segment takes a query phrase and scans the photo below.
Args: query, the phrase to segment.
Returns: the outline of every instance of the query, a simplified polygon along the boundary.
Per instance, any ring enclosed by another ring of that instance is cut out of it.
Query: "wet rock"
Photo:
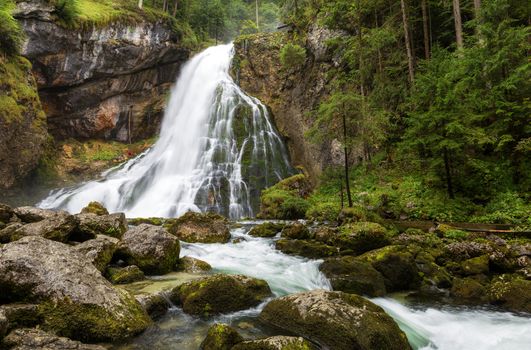
[[[132,265],[125,267],[121,268],[117,267],[110,267],[106,270],[106,274],[107,278],[111,283],[116,284],[125,284],[132,283],[138,281],[144,280],[145,276],[138,266],[134,265]]]
[[[169,233],[163,228],[146,224],[142,224],[127,231],[124,235],[116,254],[130,265],[136,265],[143,271],[148,274],[164,274],[173,270],[179,257],[180,249],[179,240]]]
[[[469,259],[483,255],[489,254],[494,250],[489,244],[480,242],[470,241],[464,241],[462,242],[456,242],[449,244],[445,247],[445,253],[442,257],[442,259],[452,261],[461,261]]]
[[[320,226],[315,229],[314,235],[314,239],[317,241],[330,245],[334,245],[337,240],[338,236],[338,229],[327,226]]]
[[[201,344],[200,347],[201,350],[229,350],[233,349],[234,345],[238,344],[244,340],[242,336],[235,330],[231,327],[225,324],[216,323],[208,329],[208,333],[206,337]]]
[[[275,243],[275,248],[281,251],[286,254],[296,255],[315,259],[328,257],[340,255],[336,247],[329,246],[320,242],[311,240],[302,240],[280,239]]]
[[[89,213],[99,215],[109,215],[109,213],[105,207],[100,203],[95,201],[91,201],[86,207],[82,208],[81,213],[85,214]]]
[[[0,203],[0,222],[6,223],[9,222],[14,213],[13,209],[7,205],[2,203]]]
[[[247,309],[259,304],[267,298],[271,296],[271,291],[266,281],[241,275],[225,275],[219,274],[202,278],[189,282],[177,287],[170,293],[170,297],[173,302],[183,307],[183,311],[189,314],[196,315],[207,316]]]
[[[103,235],[99,235],[94,239],[88,240],[74,247],[75,250],[85,255],[93,264],[98,270],[103,272],[112,259],[113,255],[117,248],[119,241],[118,239]]]
[[[37,325],[42,322],[42,318],[39,312],[37,304],[13,303],[11,304],[7,304],[0,306],[0,313],[4,313],[4,314],[8,321],[9,325],[8,329],[20,328],[25,327],[32,327]]]
[[[386,229],[379,224],[370,222],[358,222],[345,225],[340,228],[341,233],[336,244],[338,246],[343,250],[350,250],[357,254],[361,254],[365,252],[386,246],[390,243],[388,238]]]
[[[294,223],[296,224],[292,224],[288,225],[282,229],[281,237],[285,238],[294,239],[309,239],[310,237],[310,232],[308,228],[304,224],[300,223]]]
[[[59,211],[36,222],[33,222],[25,225],[16,230],[12,235],[12,240],[16,240],[26,236],[40,236],[52,240],[62,242],[68,241],[71,235],[77,226],[78,225],[78,221],[76,217],[63,211]]]
[[[204,261],[191,257],[186,256],[178,260],[177,266],[177,270],[190,273],[199,273],[211,270],[212,269],[211,265]]]
[[[276,299],[268,303],[259,316],[262,321],[266,323],[304,337],[317,343],[322,347],[337,350],[368,349],[395,349],[399,350],[410,349],[406,336],[398,327],[394,320],[383,311],[380,307],[357,295],[340,292],[331,292],[319,290],[286,296]]]
[[[415,253],[414,248],[393,245],[395,246],[387,246],[376,250],[370,251],[360,256],[359,259],[369,263],[383,275],[387,292],[414,289],[420,286],[421,280],[418,269],[414,260]]]
[[[60,337],[42,330],[24,328],[26,329],[17,329],[13,331],[4,339],[4,343],[9,349],[16,350],[33,350],[37,349],[50,350],[106,350],[104,346],[86,344],[63,337]]]
[[[453,284],[450,293],[450,295],[458,300],[458,301],[468,303],[475,303],[473,304],[481,303],[485,301],[485,294],[486,290],[484,286],[479,282],[472,278],[468,277],[463,279],[457,278],[453,279]]]
[[[232,348],[232,350],[313,350],[317,349],[313,344],[301,337],[277,336],[267,338],[241,342]]]
[[[266,222],[265,223],[258,225],[254,226],[249,232],[249,235],[256,237],[273,237],[277,235],[284,227],[285,225],[280,223]]]
[[[487,298],[491,304],[499,305],[511,311],[518,312],[524,312],[531,313],[531,281],[520,278],[512,275],[505,274],[495,277],[487,289]]]
[[[124,213],[118,213],[107,215],[99,215],[91,213],[86,213],[84,214],[78,214],[75,216],[79,219],[79,224],[75,231],[75,235],[81,237],[82,240],[85,237],[93,237],[100,234],[120,239],[127,230],[127,222]]]
[[[360,261],[353,257],[349,256],[340,258],[327,259],[319,268],[329,280],[334,290],[341,291],[354,294],[365,295],[372,297],[383,296],[386,292],[384,280],[382,275],[368,263]]]
[[[136,300],[139,302],[142,307],[149,315],[152,319],[156,319],[162,317],[167,311],[170,306],[170,304],[166,297],[162,294],[165,292],[161,292],[153,294],[143,294],[135,295]]]
[[[59,215],[69,214],[64,211],[57,211],[46,209],[37,208],[28,206],[14,208],[14,212],[17,217],[25,223],[31,223],[40,221],[45,219],[54,217],[58,215],[58,213],[63,213]]]
[[[210,213],[205,214],[192,212],[188,212],[176,220],[169,228],[169,232],[173,234],[182,241],[194,243],[227,243],[230,239],[229,223],[227,219],[218,214]]]
[[[14,222],[9,224],[2,229],[0,229],[0,243],[8,243],[15,240],[14,237],[14,233],[19,229],[24,226],[23,224],[18,222]]]
[[[39,303],[39,312],[43,319],[42,328],[73,339],[85,341],[114,341],[128,337],[143,331],[150,323],[148,316],[132,296],[125,291],[113,287],[90,262],[86,257],[67,245],[37,236],[23,238],[0,247],[0,303],[21,302],[32,302]]]
[[[466,260],[461,263],[461,267],[460,272],[464,275],[470,275],[485,274],[489,272],[489,258],[486,254],[481,256],[477,257]]]

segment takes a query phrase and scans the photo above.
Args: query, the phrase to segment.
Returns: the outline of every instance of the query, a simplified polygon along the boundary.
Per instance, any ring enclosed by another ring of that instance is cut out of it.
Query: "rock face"
[[[118,256],[123,258],[129,265],[136,265],[143,271],[148,274],[163,274],[172,271],[175,267],[179,257],[180,249],[179,240],[170,234],[163,228],[146,224],[142,224],[127,231],[124,235],[117,253]]]
[[[245,340],[238,333],[238,332],[231,327],[225,324],[215,324],[209,328],[207,336],[201,344],[200,347],[201,350],[229,350],[233,349],[233,346]]]
[[[54,331],[59,335],[82,341],[113,341],[134,335],[144,330],[150,323],[148,316],[135,299],[125,291],[114,288],[91,263],[88,259],[67,245],[37,236],[33,237],[25,237],[15,242],[4,245],[0,249],[0,303],[19,302],[32,302],[39,303],[38,309],[43,319],[42,329]]]
[[[183,311],[189,314],[206,316],[243,310],[257,305],[271,295],[271,291],[266,281],[241,275],[222,275],[220,274],[198,279],[184,284],[176,288],[171,294],[171,299],[177,304],[182,305]]]
[[[203,214],[202,213],[188,212],[176,220],[169,228],[169,232],[173,234],[183,241],[194,243],[227,243],[230,239],[229,225],[227,219],[220,215],[211,213]]]
[[[291,295],[276,299],[267,304],[260,315],[260,319],[267,323],[305,337],[317,343],[325,349],[344,350],[380,349],[399,350],[411,349],[405,335],[398,327],[394,320],[389,316],[378,306],[359,296],[340,292],[330,292],[318,290]]]
[[[53,7],[46,6],[39,2],[20,2],[14,14],[24,30],[27,38],[23,48],[23,55],[33,63],[33,72],[36,77],[42,103],[48,119],[49,130],[55,137],[100,138],[128,141],[128,125],[131,112],[131,139],[147,138],[157,132],[161,117],[166,93],[178,74],[180,67],[188,58],[188,50],[182,48],[170,25],[162,20],[153,23],[143,19],[134,24],[114,22],[105,26],[86,25],[74,30],[62,27],[53,21]]]
[[[36,349],[51,350],[105,350],[106,348],[102,346],[85,344],[62,337],[51,334],[38,329],[18,329],[11,332],[4,341],[4,343],[9,349],[16,350],[32,350]]]
[[[301,337],[275,336],[268,338],[242,342],[233,347],[232,346],[232,350],[313,350],[317,348],[305,339]]]

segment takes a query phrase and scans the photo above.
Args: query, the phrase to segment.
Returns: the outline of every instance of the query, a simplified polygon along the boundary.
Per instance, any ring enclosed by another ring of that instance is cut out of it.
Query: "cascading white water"
[[[45,208],[62,208],[72,212],[77,212],[90,201],[99,201],[112,211],[123,211],[128,217],[151,216],[171,217],[180,215],[187,211],[216,211],[234,219],[254,214],[261,189],[270,186],[292,172],[284,145],[270,121],[267,110],[260,101],[245,94],[231,78],[229,71],[233,55],[233,44],[210,47],[196,56],[185,65],[170,98],[162,124],[160,138],[150,150],[120,167],[105,174],[102,180],[89,182],[77,187],[57,190],[38,205]]]

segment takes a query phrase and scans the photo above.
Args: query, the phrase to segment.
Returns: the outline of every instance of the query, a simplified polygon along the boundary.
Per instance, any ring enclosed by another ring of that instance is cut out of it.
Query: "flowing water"
[[[244,93],[234,82],[229,73],[234,50],[233,44],[210,47],[191,59],[184,67],[170,98],[162,123],[160,137],[152,149],[123,165],[106,173],[101,181],[92,181],[76,187],[57,190],[39,204],[43,208],[61,208],[76,213],[90,201],[99,201],[112,211],[125,212],[128,217],[145,217],[150,216],[171,217],[178,216],[188,211],[215,211],[234,219],[255,216],[261,189],[272,185],[293,172],[283,143],[270,120],[267,109],[260,101]]]

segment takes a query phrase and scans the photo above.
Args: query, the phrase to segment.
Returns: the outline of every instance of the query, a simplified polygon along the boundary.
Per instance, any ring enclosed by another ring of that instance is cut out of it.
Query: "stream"
[[[420,303],[410,304],[399,297],[374,298],[372,301],[384,308],[396,321],[408,337],[413,349],[466,350],[513,350],[528,349],[531,342],[531,320],[527,317],[483,308],[434,306]],[[213,271],[218,273],[241,274],[264,279],[268,282],[275,296],[279,296],[314,289],[330,289],[330,284],[318,268],[321,261],[289,256],[275,249],[274,242],[278,237],[272,239],[251,237],[247,233],[256,222],[242,222],[242,227],[231,230],[232,242],[225,244],[197,244],[183,243],[181,256],[191,256],[205,261],[212,265]],[[122,350],[157,350],[167,349],[196,350],[206,335],[209,326],[216,322],[223,322],[232,325],[246,338],[256,338],[279,334],[278,330],[269,329],[258,321],[257,316],[265,303],[255,308],[206,320],[184,314],[179,308],[174,307],[150,329],[131,341],[115,348]]]

